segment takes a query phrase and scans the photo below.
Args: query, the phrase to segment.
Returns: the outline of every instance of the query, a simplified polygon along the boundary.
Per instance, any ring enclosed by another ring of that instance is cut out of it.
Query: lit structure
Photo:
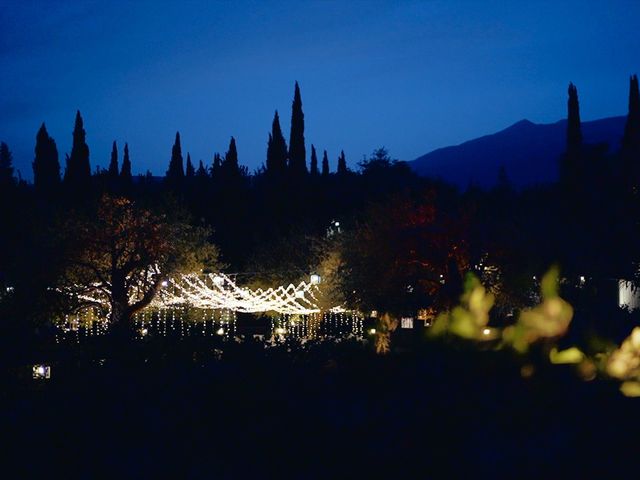
[[[167,281],[167,286],[162,289],[151,304],[150,308],[173,308],[186,305],[196,308],[219,310],[228,310],[244,313],[277,312],[283,314],[291,314],[306,315],[320,312],[315,295],[319,291],[317,285],[313,282],[302,282],[296,286],[292,284],[286,287],[281,286],[276,288],[263,289],[259,288],[255,290],[238,286],[229,276],[220,273],[203,275],[191,274],[182,275]]]

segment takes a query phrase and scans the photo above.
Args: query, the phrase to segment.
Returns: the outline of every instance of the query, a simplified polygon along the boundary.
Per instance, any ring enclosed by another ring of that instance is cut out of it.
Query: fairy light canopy
[[[275,312],[283,314],[299,314],[303,315],[321,312],[316,297],[319,291],[318,283],[312,282],[302,282],[296,286],[291,284],[286,287],[282,286],[266,289],[252,289],[238,286],[233,279],[222,273],[210,274],[185,274],[168,280],[167,285],[163,287],[152,303],[150,307],[161,308],[170,308],[186,305],[196,308],[209,309],[226,309],[243,313]]]

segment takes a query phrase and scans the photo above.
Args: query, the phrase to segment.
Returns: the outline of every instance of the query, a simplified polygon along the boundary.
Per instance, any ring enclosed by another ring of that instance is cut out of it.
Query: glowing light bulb
[[[488,328],[484,328],[482,333],[485,335],[489,335],[491,332],[492,331]]]
[[[216,331],[217,335],[218,335],[222,336],[225,333],[223,328],[221,327]]]
[[[370,334],[372,335],[376,334],[376,330],[375,328],[371,328],[369,331]]]

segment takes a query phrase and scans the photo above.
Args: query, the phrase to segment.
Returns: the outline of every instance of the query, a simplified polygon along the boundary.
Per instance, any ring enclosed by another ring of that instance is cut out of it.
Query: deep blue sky
[[[573,81],[579,88],[583,120],[626,113],[629,74],[640,71],[640,1],[507,1],[271,2],[55,1],[4,0],[0,12],[0,137],[13,150],[15,166],[30,180],[36,132],[43,120],[59,146],[61,164],[70,148],[75,110],[80,109],[84,118],[92,165],[107,165],[112,141],[129,142],[134,173],[165,174],[176,129],[182,133],[184,153],[209,164],[214,151],[225,152],[231,134],[237,138],[240,161],[252,170],[264,162],[267,136],[275,108],[279,110],[287,140],[294,81],[300,82],[306,125],[307,152],[311,143],[329,152],[332,170],[342,147],[351,166],[382,144],[397,158],[410,160],[433,149],[496,131],[525,117],[535,122],[554,122],[565,115],[567,82]]]

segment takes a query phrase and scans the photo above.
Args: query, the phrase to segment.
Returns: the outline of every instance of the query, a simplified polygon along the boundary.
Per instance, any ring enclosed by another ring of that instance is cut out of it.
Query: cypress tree
[[[130,184],[132,181],[131,164],[129,156],[129,150],[126,142],[124,148],[123,160],[120,174],[120,178],[127,184]]]
[[[297,82],[295,84],[294,99],[292,105],[291,127],[289,147],[289,169],[295,175],[301,175],[307,172],[306,161],[306,156],[304,136],[304,116],[302,108],[302,104],[299,86]]]
[[[172,148],[172,153],[170,162],[169,167],[166,173],[166,179],[171,182],[176,183],[180,181],[184,176],[183,159],[181,151],[180,135],[177,131],[174,144]]]
[[[566,184],[572,183],[576,187],[582,180],[582,166],[580,163],[580,156],[582,145],[582,138],[578,96],[577,89],[573,83],[570,83],[568,89],[568,101],[567,106],[568,110],[566,140],[566,151],[562,160],[560,174],[561,181]]]
[[[272,125],[272,131],[269,135],[266,168],[268,173],[276,175],[282,174],[286,170],[287,162],[287,145],[280,126],[278,111],[276,109]]]
[[[579,103],[577,89],[571,82],[568,89],[569,100],[568,98],[568,112],[567,135],[567,151],[579,150],[582,144],[581,121],[580,123]]]
[[[43,190],[50,190],[56,188],[60,182],[60,166],[57,147],[54,139],[50,137],[46,129],[44,121],[36,136],[35,157],[32,165],[34,174],[34,185],[36,189]]]
[[[12,155],[9,149],[7,144],[4,142],[0,142],[0,189],[6,188],[14,184],[14,180],[13,175],[14,169],[12,163]]]
[[[345,174],[348,172],[345,155],[343,150],[342,150],[338,159],[337,172],[339,174]]]
[[[319,175],[318,164],[316,150],[313,144],[311,146],[310,173],[315,176]]]
[[[633,75],[630,79],[628,114],[622,144],[624,148],[635,149],[640,149],[640,95],[637,75]]]
[[[636,192],[640,186],[640,95],[637,75],[633,75],[630,79],[628,112],[622,144],[621,154],[624,179],[632,191]]]
[[[110,179],[118,179],[118,159],[117,146],[114,140],[112,147],[111,158],[108,170],[108,175]]]
[[[207,171],[204,165],[202,160],[199,161],[199,166],[196,172],[196,176],[200,178],[204,178],[208,176],[207,173]]]
[[[329,164],[328,155],[326,150],[324,150],[322,164],[322,176],[324,177],[328,177],[330,172],[329,169]]]
[[[195,175],[195,170],[193,165],[191,161],[190,153],[187,154],[186,171],[186,177],[194,177]]]
[[[222,167],[222,161],[221,157],[219,153],[215,153],[214,156],[211,168],[211,176],[215,178],[219,174]]]
[[[79,111],[77,111],[75,121],[71,154],[67,156],[67,162],[64,179],[66,183],[75,187],[83,186],[87,186],[91,175],[89,157],[89,149],[86,143],[86,133],[83,127],[83,120]]]
[[[235,139],[232,135],[230,142],[228,151],[226,152],[224,162],[222,163],[222,167],[225,173],[231,175],[239,172],[238,156]]]

